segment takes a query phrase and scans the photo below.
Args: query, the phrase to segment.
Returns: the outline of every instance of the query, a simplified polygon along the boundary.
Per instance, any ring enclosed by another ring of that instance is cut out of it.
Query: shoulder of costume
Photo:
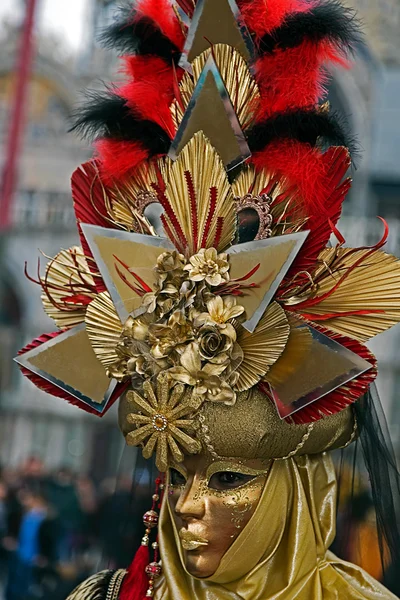
[[[126,571],[122,570],[115,571],[111,570],[105,570],[94,575],[78,586],[66,600],[118,600],[120,590]]]

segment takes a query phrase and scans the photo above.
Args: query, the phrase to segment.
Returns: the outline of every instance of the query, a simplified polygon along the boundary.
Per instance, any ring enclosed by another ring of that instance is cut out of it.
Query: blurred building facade
[[[0,280],[0,397],[1,407],[0,430],[0,464],[17,465],[29,455],[40,455],[50,468],[65,465],[84,471],[98,472],[115,470],[122,441],[113,418],[105,419],[88,418],[80,410],[49,397],[20,376],[17,367],[10,362],[18,349],[44,331],[54,331],[54,324],[43,312],[38,287],[24,276],[24,265],[26,260],[28,273],[37,280],[38,258],[44,267],[48,259],[39,253],[52,257],[62,248],[68,248],[79,243],[70,192],[70,177],[76,167],[90,157],[92,150],[67,132],[69,116],[78,102],[79,94],[93,80],[108,77],[103,64],[99,70],[100,56],[93,45],[79,58],[69,56],[60,43],[49,37],[39,37],[28,97],[27,124],[20,158],[18,187],[14,199],[12,229],[2,241]],[[12,25],[3,30],[0,48],[0,166],[4,160],[4,152],[11,111],[15,64],[18,41],[18,30]]]
[[[89,416],[59,400],[48,397],[20,375],[11,360],[18,348],[44,331],[54,331],[54,326],[42,310],[39,291],[23,274],[26,260],[30,275],[36,277],[38,249],[48,256],[54,256],[59,250],[78,243],[70,193],[70,177],[75,168],[90,156],[91,150],[67,132],[67,119],[82,89],[100,79],[107,80],[112,77],[114,58],[89,41],[78,60],[69,60],[54,40],[40,39],[29,94],[29,118],[20,162],[18,187],[13,212],[13,228],[1,242],[2,266],[0,273],[0,463],[17,464],[29,455],[39,454],[50,467],[66,464],[80,471],[114,471],[122,444],[115,423],[115,412],[101,420]],[[400,257],[400,164],[398,159],[400,136],[400,110],[397,99],[400,91],[400,2],[396,0],[355,0],[347,3],[356,7],[365,23],[367,46],[358,53],[354,70],[334,72],[330,95],[331,105],[347,115],[352,132],[362,148],[362,156],[358,158],[353,187],[341,224],[341,230],[349,245],[374,244],[381,236],[381,222],[374,217],[379,214],[388,218],[392,230],[388,250]],[[396,445],[400,451],[400,404],[397,400],[397,385],[400,381],[400,362],[397,355],[400,333],[397,329],[380,336],[371,345],[381,362],[379,386]],[[0,43],[0,166],[3,162],[4,143],[9,120],[16,46],[16,32],[12,28],[4,31]],[[115,4],[113,0],[92,0],[92,17],[88,27],[94,31],[110,20]]]

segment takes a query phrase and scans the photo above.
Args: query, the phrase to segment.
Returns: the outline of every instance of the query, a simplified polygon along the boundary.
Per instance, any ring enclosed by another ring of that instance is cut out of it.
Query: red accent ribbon
[[[129,568],[124,580],[120,595],[120,600],[144,600],[145,598],[148,587],[148,578],[145,570],[150,561],[150,555],[148,546],[141,545],[137,552],[134,559]]]

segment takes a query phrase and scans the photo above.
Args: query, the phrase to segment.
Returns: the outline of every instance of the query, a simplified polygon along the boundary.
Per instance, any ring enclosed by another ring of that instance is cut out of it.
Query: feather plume
[[[295,13],[304,12],[310,9],[310,5],[302,0],[239,0],[239,5],[242,16],[248,28],[259,38],[282,25],[288,15]]]
[[[307,11],[288,15],[281,24],[270,32],[263,35],[259,41],[258,48],[260,54],[271,53],[277,49],[284,50],[298,46],[306,40],[314,44],[324,41],[328,41],[339,51],[354,51],[355,46],[363,41],[359,22],[356,18],[354,10],[346,7],[336,0],[331,0],[318,4]]]
[[[152,121],[139,118],[129,105],[127,100],[111,90],[104,92],[87,92],[88,102],[74,113],[74,123],[71,130],[78,133],[83,137],[94,139],[102,138],[123,141],[138,141],[152,155],[162,154],[168,151],[170,143],[170,138],[160,125]]]
[[[349,164],[348,152],[346,148],[332,148],[325,153],[316,147],[306,144],[289,140],[273,142],[261,152],[254,153],[251,160],[257,170],[268,170],[273,168],[277,174],[286,178],[290,184],[294,185],[298,190],[300,199],[304,208],[304,216],[320,215],[325,221],[330,211],[327,206],[327,200],[336,188],[334,175],[336,168],[341,173],[348,168]],[[343,196],[339,195],[340,201],[343,201]]]
[[[173,62],[178,64],[181,54],[180,50],[177,46],[161,29],[158,23],[157,23],[147,15],[143,15],[137,10],[132,10],[132,7],[121,7],[117,18],[113,24],[103,30],[98,39],[104,47],[116,50],[122,54],[148,55],[159,56],[169,63]],[[166,10],[166,6],[162,9]]]
[[[104,183],[110,185],[115,181],[121,181],[134,174],[136,168],[150,158],[150,152],[142,146],[139,142],[132,142],[104,139],[96,142],[94,146],[99,163],[99,167]]]
[[[337,115],[314,110],[302,110],[298,110],[277,114],[262,122],[258,122],[251,129],[246,132],[247,139],[250,149],[254,152],[262,151],[267,145],[278,140],[293,140],[314,146],[318,143],[322,146],[344,146],[348,148],[355,147],[353,143],[345,129],[344,125],[341,124]]]

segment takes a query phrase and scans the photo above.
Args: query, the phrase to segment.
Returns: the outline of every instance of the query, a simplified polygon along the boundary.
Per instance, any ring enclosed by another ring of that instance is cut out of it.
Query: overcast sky
[[[70,48],[78,49],[82,42],[84,25],[89,16],[89,8],[90,0],[38,0],[39,4],[39,8],[37,18],[37,22],[40,29],[58,34]],[[5,16],[16,14],[15,6],[18,5],[18,0],[0,0],[0,22]]]

